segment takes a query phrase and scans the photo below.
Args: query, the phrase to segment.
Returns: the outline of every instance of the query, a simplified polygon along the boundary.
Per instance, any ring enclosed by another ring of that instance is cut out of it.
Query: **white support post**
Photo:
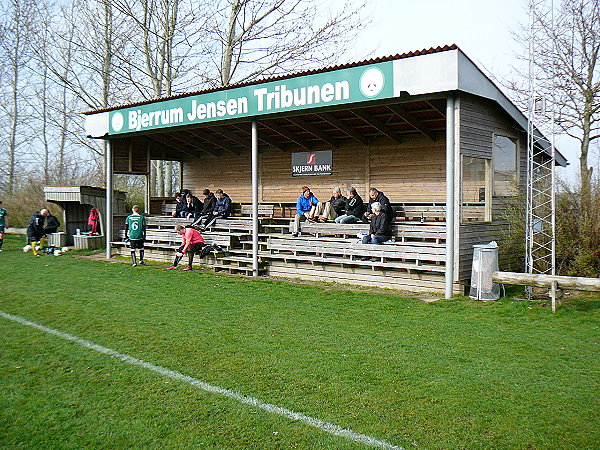
[[[454,207],[455,183],[455,98],[450,94],[447,98],[446,113],[446,256],[445,279],[445,298],[448,299],[452,298],[453,292],[454,270],[454,250],[455,224]]]
[[[259,225],[258,218],[258,169],[259,171],[258,162],[258,128],[257,123],[254,119],[252,122],[252,258],[253,276],[257,277],[259,275],[258,264],[258,229]]]
[[[110,244],[113,234],[113,198],[114,194],[113,189],[113,158],[111,141],[107,139],[106,146],[106,212],[105,217],[106,225],[105,230],[106,252],[106,258],[111,259],[111,249]]]

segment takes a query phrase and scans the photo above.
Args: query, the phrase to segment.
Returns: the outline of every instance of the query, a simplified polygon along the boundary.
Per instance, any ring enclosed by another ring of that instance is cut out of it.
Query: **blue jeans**
[[[356,223],[360,221],[361,220],[357,217],[353,215],[347,215],[345,214],[336,218],[335,217],[335,222],[338,223],[346,224],[351,223]]]
[[[373,237],[372,238],[370,234],[363,237],[362,242],[364,244],[369,244],[378,245],[390,238],[383,236],[377,236]]]

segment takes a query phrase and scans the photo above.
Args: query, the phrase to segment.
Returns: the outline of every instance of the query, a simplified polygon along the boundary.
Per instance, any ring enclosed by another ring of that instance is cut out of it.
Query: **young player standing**
[[[5,227],[8,227],[8,214],[5,208],[2,207],[2,201],[0,201],[0,252],[2,251],[3,241],[3,236],[5,229]]]
[[[132,266],[136,267],[138,264],[136,260],[136,249],[139,249],[140,257],[139,265],[147,265],[144,261],[144,242],[146,234],[146,221],[145,217],[139,214],[140,208],[137,204],[132,209],[132,214],[127,217],[126,222],[126,238],[129,238],[132,261]]]

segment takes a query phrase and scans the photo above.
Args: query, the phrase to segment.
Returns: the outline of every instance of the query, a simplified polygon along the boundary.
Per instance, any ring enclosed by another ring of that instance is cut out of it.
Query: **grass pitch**
[[[491,304],[459,299],[426,304],[414,299],[196,272],[168,272],[152,267],[139,267],[63,257],[23,255],[21,239],[8,236],[0,260],[0,310],[260,400],[280,406],[407,448],[598,448],[600,389],[600,297],[572,301],[554,314],[537,304],[502,300]],[[363,448],[359,444],[192,387],[0,317],[0,445],[4,447],[203,448]]]

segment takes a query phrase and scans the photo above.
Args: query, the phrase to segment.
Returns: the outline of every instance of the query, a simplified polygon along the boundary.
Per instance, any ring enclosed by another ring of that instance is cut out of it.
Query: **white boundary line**
[[[17,323],[23,324],[76,343],[82,346],[110,356],[129,364],[141,367],[179,381],[186,383],[204,391],[217,394],[254,407],[289,419],[293,421],[298,421],[333,435],[342,437],[363,444],[384,449],[405,450],[401,447],[396,446],[379,439],[342,428],[334,424],[317,419],[288,409],[264,402],[256,398],[243,395],[234,391],[216,386],[183,374],[116,351],[77,337],[27,320],[23,318],[0,311],[0,316]]]

